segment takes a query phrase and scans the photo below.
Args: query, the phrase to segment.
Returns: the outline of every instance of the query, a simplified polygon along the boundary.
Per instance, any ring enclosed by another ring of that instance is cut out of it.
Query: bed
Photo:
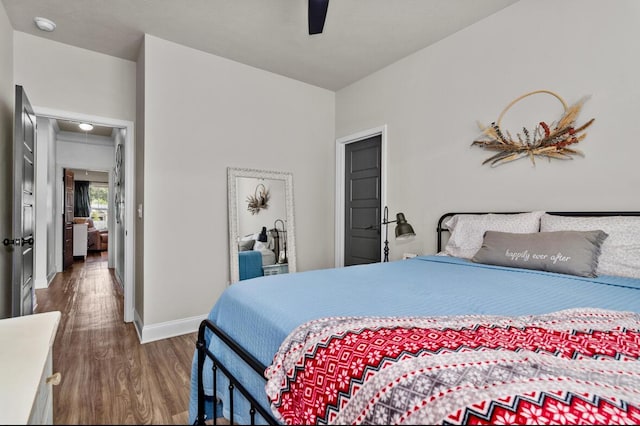
[[[624,270],[626,277],[600,272],[592,277],[542,270],[481,263],[447,253],[449,248],[477,251],[464,245],[472,238],[465,232],[450,237],[443,252],[441,234],[451,229],[452,220],[467,217],[489,219],[502,226],[515,214],[447,213],[438,222],[438,255],[418,257],[400,261],[262,277],[236,283],[226,290],[201,325],[192,370],[190,421],[199,423],[222,416],[238,423],[328,423],[357,422],[412,422],[388,410],[376,418],[361,417],[346,418],[342,405],[357,398],[342,391],[338,400],[325,401],[324,414],[305,418],[287,417],[292,405],[303,404],[309,383],[297,383],[291,378],[282,379],[289,372],[308,375],[302,364],[314,358],[309,354],[323,351],[334,337],[360,334],[368,336],[377,330],[404,329],[390,325],[402,318],[406,327],[424,322],[437,326],[438,330],[460,329],[460,321],[475,330],[500,329],[496,324],[507,324],[521,330],[539,330],[542,323],[554,334],[560,326],[575,327],[561,333],[570,341],[590,330],[613,335],[620,341],[620,332],[631,342],[619,353],[606,355],[619,360],[636,361],[640,341],[637,333],[640,309],[640,276],[636,277],[634,262],[640,248],[640,239],[635,236],[639,212],[532,212],[525,228],[514,222],[503,227],[508,232],[551,235],[556,230],[568,227],[582,231],[593,226],[586,218],[630,218],[632,224],[615,222],[607,231],[611,241],[623,244],[596,247],[597,256],[606,258],[603,268],[613,261],[615,271]],[[604,355],[581,355],[577,358],[586,358],[577,370],[586,377],[573,394],[562,394],[572,403],[585,404],[574,395],[586,395],[584,388],[597,373],[601,384],[611,380],[615,389],[622,388],[620,395],[637,403],[640,398],[634,391],[638,382],[619,384],[621,373],[604,377],[601,372],[592,371],[594,359],[600,360]],[[522,421],[523,417],[496,417],[506,404],[503,400],[479,407],[469,403],[473,415],[483,417],[489,423]],[[624,405],[628,412],[606,411],[612,415],[604,420],[591,412],[591,423],[630,419],[640,420],[636,404]],[[525,352],[528,367],[540,369],[551,355]],[[638,362],[624,362],[624,377],[639,380]],[[470,423],[469,416],[459,411],[440,423]],[[514,339],[515,355],[522,358],[522,340]],[[295,386],[302,387],[295,404],[288,400]],[[474,345],[455,356],[476,357]],[[436,362],[439,358],[413,354],[405,357]],[[364,389],[363,379],[350,383],[350,391]],[[366,414],[378,412],[378,407],[360,411]],[[631,262],[628,255],[621,256],[619,250],[631,251]],[[546,231],[541,226],[543,214],[547,220]],[[435,330],[423,326],[427,337]],[[485,223],[483,231],[497,231]],[[532,404],[518,396],[518,404]],[[601,407],[603,402],[598,399],[590,402]],[[465,238],[457,248],[454,243],[461,237]],[[567,217],[568,223],[553,220]],[[558,343],[561,349],[572,342]],[[563,351],[556,348],[546,352],[558,353]],[[455,229],[463,230],[462,220]],[[375,376],[370,368],[365,375]],[[292,353],[299,358],[286,359]],[[558,368],[556,364],[541,370]],[[556,394],[544,398],[562,398]],[[490,340],[483,334],[482,343]],[[278,390],[278,382],[285,382]]]

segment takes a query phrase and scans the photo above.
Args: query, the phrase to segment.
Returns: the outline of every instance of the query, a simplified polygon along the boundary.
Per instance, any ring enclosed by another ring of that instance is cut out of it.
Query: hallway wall
[[[13,30],[2,2],[0,2],[0,233],[2,239],[11,234],[11,212],[12,176],[13,117],[14,101],[13,48]],[[12,260],[11,251],[4,247],[0,246],[0,319],[11,316],[11,264]]]
[[[46,288],[56,272],[55,257],[55,225],[59,223],[55,207],[55,195],[56,191],[55,184],[56,145],[56,126],[53,120],[43,117],[37,117],[37,132],[35,186],[35,247],[34,284],[35,288]]]

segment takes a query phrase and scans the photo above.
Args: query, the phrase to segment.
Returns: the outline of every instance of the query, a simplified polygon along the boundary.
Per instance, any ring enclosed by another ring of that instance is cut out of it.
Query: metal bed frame
[[[249,413],[252,425],[254,425],[256,411],[269,424],[275,425],[279,423],[272,414],[265,410],[241,383],[231,373],[207,347],[206,336],[207,330],[212,332],[256,372],[262,378],[267,367],[261,363],[215,324],[206,318],[199,326],[198,338],[196,343],[198,370],[198,412],[195,424],[205,425],[205,401],[207,397],[204,392],[203,371],[206,357],[211,358],[213,365],[213,382],[214,396],[217,388],[217,373],[219,369],[228,379],[230,394],[229,402],[230,418],[230,424],[234,425],[234,392],[236,388],[249,402],[251,407]],[[623,211],[619,212],[544,212],[552,215],[563,216],[596,217],[605,216],[640,216],[640,211]],[[443,227],[443,221],[449,217],[459,214],[481,215],[489,212],[449,212],[440,217],[437,224],[437,252],[442,251],[442,233],[450,231]],[[213,396],[213,424],[217,425],[217,403]],[[516,214],[525,212],[490,212],[495,214]]]
[[[265,366],[243,348],[214,323],[207,319],[204,319],[199,326],[198,338],[196,343],[198,367],[198,412],[196,420],[196,424],[201,425],[205,425],[205,402],[206,396],[204,392],[203,373],[205,357],[209,357],[212,361],[213,365],[213,385],[214,395],[217,388],[217,372],[218,368],[228,379],[229,383],[230,397],[229,401],[230,405],[230,424],[234,425],[234,409],[233,402],[234,390],[236,389],[249,401],[251,405],[249,413],[251,421],[251,425],[255,425],[255,415],[256,411],[264,418],[266,422],[272,425],[278,424],[275,418],[260,405],[256,400],[206,346],[205,332],[209,330],[217,336],[259,375],[264,378]],[[217,425],[217,404],[214,396],[213,405],[213,424]]]

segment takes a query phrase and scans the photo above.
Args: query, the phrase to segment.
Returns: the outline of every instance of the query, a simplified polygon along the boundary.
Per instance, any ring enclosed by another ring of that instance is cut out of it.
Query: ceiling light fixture
[[[56,27],[56,24],[52,21],[46,18],[40,17],[35,17],[34,20],[35,23],[38,28],[43,31],[50,32],[54,31]]]
[[[85,131],[91,131],[94,127],[94,126],[88,123],[81,123],[77,126],[79,126],[79,128]]]

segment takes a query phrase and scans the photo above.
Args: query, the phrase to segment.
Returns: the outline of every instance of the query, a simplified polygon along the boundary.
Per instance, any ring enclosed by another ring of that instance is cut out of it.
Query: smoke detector
[[[38,28],[43,31],[50,32],[54,31],[56,27],[56,24],[52,21],[46,18],[40,17],[35,17],[34,20],[35,23]]]

